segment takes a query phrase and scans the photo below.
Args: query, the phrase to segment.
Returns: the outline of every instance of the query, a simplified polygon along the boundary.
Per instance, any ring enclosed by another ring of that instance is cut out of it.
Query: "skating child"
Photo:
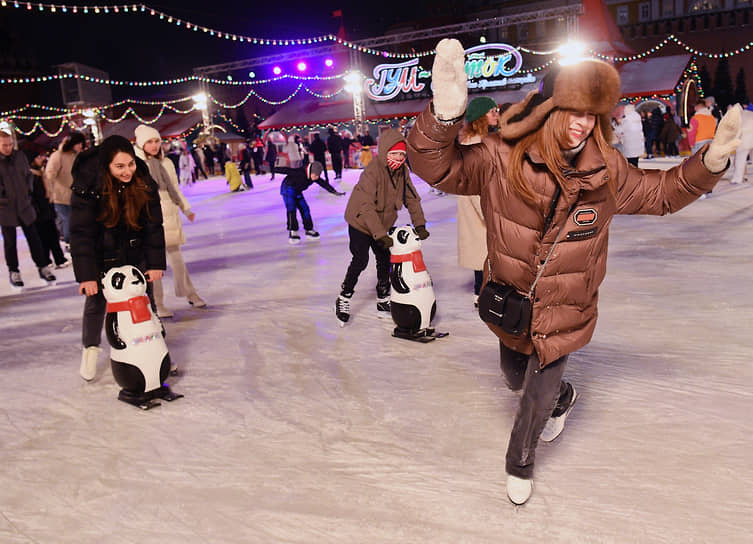
[[[335,304],[335,313],[342,326],[350,319],[350,301],[360,273],[367,267],[370,247],[375,256],[377,272],[377,310],[380,316],[390,318],[389,296],[390,292],[390,255],[389,248],[393,243],[387,232],[395,223],[400,208],[405,205],[418,234],[422,240],[430,236],[425,227],[425,221],[418,194],[410,179],[406,158],[406,140],[398,130],[390,128],[384,131],[379,138],[377,157],[365,168],[351,195],[345,211],[345,218],[349,226],[349,248],[352,254],[352,258]]]
[[[345,192],[339,192],[326,181],[320,178],[323,168],[322,164],[316,161],[299,168],[277,167],[277,171],[286,175],[282,182],[280,190],[287,212],[287,227],[289,234],[289,243],[296,244],[300,242],[298,231],[299,226],[297,218],[297,210],[300,211],[306,236],[310,238],[318,239],[320,235],[314,228],[309,207],[303,195],[304,190],[316,183],[329,192],[339,196],[345,195]]]

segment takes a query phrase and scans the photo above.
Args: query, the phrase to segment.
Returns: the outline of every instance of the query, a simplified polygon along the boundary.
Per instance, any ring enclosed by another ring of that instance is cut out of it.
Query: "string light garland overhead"
[[[200,32],[212,37],[236,42],[262,46],[295,46],[319,44],[330,42],[364,53],[381,56],[388,58],[412,58],[418,56],[426,56],[435,54],[434,49],[416,53],[394,53],[384,50],[378,50],[361,46],[332,34],[303,38],[278,38],[274,39],[248,36],[222,31],[194,23],[171,15],[143,4],[129,4],[90,6],[82,6],[6,0],[0,0],[0,7],[20,9],[27,11],[44,12],[69,15],[86,14],[104,15],[119,14],[145,14],[189,31]]]
[[[284,74],[271,78],[260,80],[233,80],[209,78],[205,76],[194,75],[164,80],[142,81],[132,81],[107,79],[90,76],[83,74],[70,73],[66,74],[56,74],[44,76],[11,78],[0,78],[0,84],[24,84],[41,83],[58,80],[71,79],[78,79],[93,83],[105,85],[139,87],[164,86],[193,82],[230,86],[253,86],[276,82],[281,80],[288,79],[303,81],[324,81],[342,78],[345,73],[327,76],[304,76]]]
[[[716,53],[698,50],[687,44],[672,34],[670,34],[654,46],[639,53],[630,56],[616,57],[603,55],[591,50],[590,53],[604,60],[608,60],[614,62],[624,62],[642,59],[652,54],[657,52],[664,47],[670,42],[673,42],[695,56],[713,59],[729,58],[749,51],[753,46],[753,40],[744,45],[731,51]]]

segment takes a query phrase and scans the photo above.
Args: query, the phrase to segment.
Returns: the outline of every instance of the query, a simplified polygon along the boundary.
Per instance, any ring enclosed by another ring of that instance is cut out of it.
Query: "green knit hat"
[[[496,102],[490,97],[481,96],[472,99],[468,105],[465,116],[465,120],[470,123],[474,122],[491,110],[497,108]]]

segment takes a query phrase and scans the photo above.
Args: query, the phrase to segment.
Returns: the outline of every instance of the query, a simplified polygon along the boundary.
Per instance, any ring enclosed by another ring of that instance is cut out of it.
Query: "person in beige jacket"
[[[487,257],[486,236],[486,228],[479,195],[457,195],[458,263],[460,267],[474,270],[474,306],[478,306],[478,297],[483,281],[483,267]],[[498,107],[495,101],[487,96],[476,97],[469,102],[465,117],[465,123],[459,135],[459,144],[464,145],[471,145],[481,142],[482,138],[497,129],[498,119]]]
[[[79,132],[73,132],[64,139],[57,150],[49,158],[44,171],[43,178],[49,199],[53,204],[56,213],[60,221],[62,238],[66,244],[70,244],[71,187],[73,183],[72,170],[73,164],[77,156],[82,150],[85,144],[85,136]]]
[[[173,162],[162,154],[161,135],[156,129],[142,124],[135,129],[136,155],[147,163],[150,174],[158,185],[163,217],[163,222],[167,260],[173,272],[175,297],[186,297],[189,304],[197,308],[205,307],[206,303],[197,293],[193,285],[183,258],[180,248],[186,241],[179,212],[182,211],[190,221],[194,221],[195,215],[179,187],[179,183]],[[164,291],[161,279],[154,282],[154,297],[158,316],[162,318],[171,317],[175,314],[164,306]]]
[[[537,91],[532,91],[519,103],[512,105],[500,118],[498,132],[469,147],[462,147],[455,142],[468,98],[464,48],[457,40],[442,40],[438,45],[433,67],[433,101],[418,117],[408,137],[408,150],[412,168],[421,178],[447,192],[480,195],[487,228],[489,278],[530,297],[532,311],[526,329],[512,334],[493,324],[486,323],[499,339],[501,367],[509,387],[521,394],[508,445],[506,463],[508,499],[515,504],[524,504],[532,495],[535,452],[539,440],[550,442],[559,436],[578,395],[572,385],[562,380],[569,354],[588,344],[596,326],[599,287],[606,273],[609,228],[614,214],[639,214],[662,215],[679,211],[712,188],[729,166],[729,157],[740,142],[736,137],[741,121],[741,107],[732,108],[721,122],[713,142],[668,171],[636,169],[611,144],[610,116],[620,96],[620,75],[612,65],[592,58],[568,66],[552,66]]]

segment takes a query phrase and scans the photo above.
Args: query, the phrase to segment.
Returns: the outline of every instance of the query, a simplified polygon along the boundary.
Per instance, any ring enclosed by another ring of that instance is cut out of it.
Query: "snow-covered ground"
[[[182,374],[168,381],[186,397],[145,412],[116,400],[118,388],[110,373],[106,338],[95,381],[86,384],[78,375],[82,304],[71,269],[59,270],[57,287],[42,287],[21,235],[19,245],[26,292],[14,295],[5,279],[0,282],[0,464],[0,543],[284,543],[749,542],[753,531],[753,364],[751,360],[753,187],[722,182],[712,195],[671,217],[618,217],[613,221],[607,279],[602,286],[599,324],[591,345],[572,355],[566,374],[581,394],[561,438],[538,447],[534,495],[525,507],[514,508],[505,496],[504,456],[517,400],[499,376],[497,341],[477,316],[472,305],[472,272],[457,267],[455,197],[434,195],[418,180],[431,237],[423,243],[424,259],[434,281],[438,307],[437,328],[451,335],[427,345],[391,338],[391,323],[376,318],[373,258],[353,297],[354,316],[347,328],[338,327],[332,308],[349,260],[344,210],[347,200],[313,187],[306,193],[321,240],[288,245],[278,179],[258,176],[253,191],[229,194],[223,178],[205,180],[185,190],[198,218],[185,226],[188,242],[183,250],[193,281],[210,306],[197,310],[173,296],[169,271],[165,285],[175,317],[166,321],[168,347]],[[360,172],[346,169],[340,188],[350,192]]]

